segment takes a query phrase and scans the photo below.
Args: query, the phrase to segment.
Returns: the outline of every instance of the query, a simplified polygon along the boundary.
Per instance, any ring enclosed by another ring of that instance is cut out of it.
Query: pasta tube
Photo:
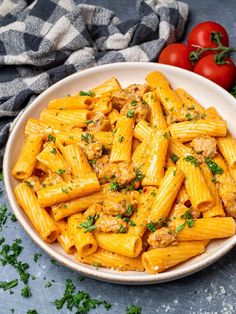
[[[20,154],[20,155],[13,169],[12,174],[16,179],[23,180],[29,178],[32,174],[37,161],[36,158],[40,151],[43,143],[43,137],[40,135],[33,134],[28,136]]]
[[[86,257],[82,257],[78,256],[78,261],[97,267],[102,267],[111,268],[116,270],[131,271],[144,271],[144,268],[142,262],[141,257],[133,258],[116,254],[108,251],[103,250],[99,248],[96,252],[91,255]]]
[[[59,231],[59,233],[57,237],[57,240],[66,253],[70,254],[74,254],[75,252],[75,243],[73,239],[71,237],[68,231],[68,227],[67,223],[63,220],[62,220],[55,222],[55,223]]]
[[[86,127],[85,121],[88,119],[88,115],[89,111],[84,109],[76,110],[65,110],[45,109],[41,112],[40,116],[40,120],[44,121],[49,124],[52,120],[55,124],[60,124],[61,126],[78,127]]]
[[[206,109],[205,112],[206,119],[220,119],[222,120],[221,116],[219,114],[215,108],[214,107],[210,107]]]
[[[158,191],[155,187],[145,187],[142,194],[140,196],[138,202],[138,207],[137,209],[131,217],[131,220],[134,224],[134,226],[130,226],[127,234],[131,234],[142,237],[146,229],[147,222],[150,212],[153,203]]]
[[[176,168],[178,167],[169,167],[160,185],[160,187],[156,196],[153,203],[148,220],[150,222],[157,222],[164,221],[168,216],[177,194],[182,184],[184,179],[184,175],[181,171]]]
[[[179,97],[175,92],[176,91],[172,90],[167,79],[166,78],[162,73],[155,71],[156,72],[151,72],[146,78],[148,85],[152,87],[157,93],[167,113],[170,113],[175,109],[181,108],[183,105],[183,103]]]
[[[74,96],[70,96],[59,98],[52,99],[48,104],[48,109],[67,110],[88,109],[92,109],[93,105],[92,104],[94,100],[94,98],[90,96],[84,96],[76,95]]]
[[[92,232],[88,231],[89,232],[84,232],[83,228],[80,226],[84,219],[84,216],[80,213],[73,215],[68,218],[68,231],[75,244],[76,249],[79,256],[88,256],[94,253],[97,249],[97,243],[94,237]]]
[[[191,148],[187,146],[176,140],[173,140],[171,137],[168,148],[168,152],[170,156],[174,156],[178,157],[175,159],[177,159],[183,156],[188,155],[193,153],[191,152],[193,152]]]
[[[83,133],[88,133],[92,135],[95,141],[98,141],[102,143],[105,147],[109,148],[112,146],[113,142],[113,133],[111,132],[92,132],[94,131],[86,132],[74,131],[74,129],[73,129],[69,132],[61,132],[56,135],[56,139],[60,141],[64,144],[66,145],[75,144],[82,141],[81,137]]]
[[[103,112],[105,114],[109,113],[110,111],[111,113],[112,107],[112,103],[110,99],[110,97],[105,97],[103,98],[97,98],[93,105],[93,112]]]
[[[71,169],[72,173],[74,177],[79,177],[84,175],[82,174],[85,174],[89,176],[91,174],[93,177],[94,172],[85,155],[81,148],[80,149],[79,145],[72,144],[72,145],[65,146],[63,150],[63,155],[65,159],[69,165]]]
[[[194,220],[194,223],[192,227],[185,226],[182,230],[177,233],[177,241],[188,241],[201,240],[210,239],[225,238],[233,236],[235,233],[235,223],[233,217],[217,217],[213,218],[202,218]],[[181,226],[186,222],[182,219],[175,219],[174,222],[177,230]]]
[[[69,167],[62,156],[60,152],[57,148],[53,141],[52,141],[47,144],[47,145],[41,152],[41,153],[37,155],[37,160],[43,164],[47,167],[52,171],[57,173],[58,175],[62,175],[66,179],[70,173],[70,171]]]
[[[148,140],[144,140],[144,141],[140,143],[138,147],[137,147],[132,155],[132,159],[131,161],[133,165],[136,169],[140,169],[141,170],[144,165],[145,162],[147,149],[149,142]]]
[[[228,135],[224,137],[218,138],[217,142],[219,150],[230,166],[236,168],[236,139],[234,139],[230,134],[226,134]]]
[[[203,119],[205,120],[190,121],[182,122],[173,124],[169,126],[170,133],[171,133],[172,138],[181,142],[187,142],[191,141],[195,138],[201,136],[207,136],[205,135],[217,137],[224,136],[225,136],[227,131],[227,125],[226,121],[222,120],[208,119]]]
[[[126,234],[114,234],[99,232],[95,231],[94,234],[99,247],[105,250],[122,255],[129,257],[137,257],[140,253],[142,249],[142,241],[140,237],[134,235]]]
[[[185,175],[186,179],[185,180],[185,187],[190,199],[192,205],[196,210],[205,211],[214,204],[214,200],[206,183],[200,169],[199,165],[192,156],[187,156],[180,159],[177,163],[178,166],[182,171]]]
[[[33,134],[38,134],[47,136],[49,134],[55,134],[61,131],[65,131],[65,126],[61,126],[60,124],[55,124],[51,122],[50,123],[46,123],[40,120],[35,119],[33,118],[29,118],[27,122],[25,128],[25,133],[27,136]],[[70,127],[68,126],[67,125],[68,132],[70,131]]]
[[[65,202],[73,199],[87,195],[100,190],[100,186],[96,175],[94,174],[92,177],[91,173],[88,177],[85,173],[79,180],[75,180],[70,183],[63,183],[57,184],[53,186],[47,187],[38,191],[37,194],[40,205],[44,207],[49,207],[56,204],[61,202]]]
[[[144,93],[143,99],[149,106],[151,110],[150,117],[150,123],[151,127],[161,130],[163,130],[167,129],[167,125],[162,109],[161,105],[157,96],[155,92],[149,92],[145,94]]]
[[[115,92],[121,90],[121,87],[119,81],[114,77],[112,77],[112,78],[108,80],[103,83],[92,89],[92,92],[94,92],[96,96],[97,97],[101,97],[110,95],[110,94]]]
[[[21,183],[16,186],[15,191],[16,198],[21,207],[40,236],[43,240],[50,243],[54,242],[57,238],[58,234],[58,230],[53,220],[44,208],[41,208],[36,197],[34,192],[24,183]]]
[[[143,264],[145,269],[148,273],[153,274],[161,272],[167,269],[187,260],[194,256],[199,255],[205,252],[205,246],[201,243],[196,242],[184,242],[180,243],[176,246],[172,246],[163,248],[159,248],[151,250],[147,252],[143,253],[142,258]]]
[[[150,139],[151,135],[152,135],[153,129],[154,128],[150,127],[148,122],[144,120],[140,120],[136,125],[134,129],[134,137],[142,141],[146,139]]]
[[[134,120],[133,118],[129,118],[125,116],[121,116],[117,122],[116,127],[117,130],[114,136],[113,146],[111,151],[110,162],[112,162],[125,161],[130,162],[131,156],[131,147],[133,135]]]
[[[211,172],[206,164],[202,164],[204,165],[201,165],[201,170],[204,177],[206,183],[212,195],[215,202],[215,204],[210,207],[210,208],[203,212],[203,217],[205,218],[218,217],[216,216],[223,217],[225,216],[225,214],[220,197],[217,185],[213,183],[213,176]]]
[[[52,206],[52,213],[55,220],[60,220],[73,214],[75,214],[85,210],[91,205],[95,203],[101,203],[105,200],[106,193],[103,187],[102,186],[102,190],[98,192],[76,199],[73,200],[65,203],[61,203],[57,205]]]
[[[162,178],[164,174],[164,167],[165,165],[168,146],[169,140],[169,136],[167,132],[165,131],[155,131],[152,136],[149,143],[147,149],[148,155],[147,153],[146,161],[143,167],[144,179],[142,180],[142,184],[143,186],[150,185],[159,186]]]
[[[203,114],[205,113],[205,109],[188,93],[184,89],[180,88],[176,89],[176,91],[177,94],[183,102],[186,107],[191,110],[192,109],[197,111],[201,114]]]

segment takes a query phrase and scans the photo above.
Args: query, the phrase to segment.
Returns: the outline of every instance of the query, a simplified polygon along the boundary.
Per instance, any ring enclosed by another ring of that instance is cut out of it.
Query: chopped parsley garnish
[[[121,188],[119,184],[113,181],[112,183],[111,181],[109,185],[110,189],[111,190],[119,190]]]
[[[176,163],[179,159],[180,158],[176,155],[174,154],[173,153],[170,157],[173,163]]]
[[[25,297],[29,297],[33,295],[32,294],[28,285],[26,285],[26,286],[22,288],[21,292],[21,296]]]
[[[92,299],[88,293],[84,291],[80,291],[76,292],[75,287],[71,279],[67,279],[65,289],[62,298],[58,299],[57,299],[52,303],[56,306],[57,310],[58,310],[62,309],[65,304],[66,308],[71,311],[75,309],[76,313],[87,314],[92,309],[97,309],[102,304],[107,311],[111,308],[111,304],[110,304],[105,301],[94,299]]]
[[[136,226],[136,223],[132,220],[130,220],[129,223],[130,226]]]
[[[50,153],[54,155],[57,154],[57,150],[54,148],[53,147],[50,151]]]
[[[48,288],[52,286],[52,282],[50,281],[49,281],[45,284],[45,288]]]
[[[11,289],[16,286],[18,285],[18,279],[13,279],[15,280],[9,281],[0,282],[0,288],[4,290],[4,291],[10,289]]]
[[[65,172],[65,170],[63,169],[58,169],[57,174],[60,175],[64,174]]]
[[[96,221],[99,217],[98,213],[93,216],[89,216],[85,218],[87,219],[82,223],[80,224],[80,228],[83,228],[85,233],[93,230],[97,228],[96,227],[95,223]]]
[[[144,175],[141,170],[136,170],[136,174],[135,181],[137,181],[138,182],[143,180],[144,179]]]
[[[182,215],[181,216],[182,219],[185,219],[185,222],[181,225],[179,225],[176,229],[176,233],[177,233],[183,230],[185,226],[189,226],[187,227],[192,228],[194,224],[195,220],[194,220],[192,215],[190,211],[189,210],[185,210],[187,211]]]
[[[0,206],[0,231],[2,231],[2,228],[5,223],[6,223],[7,217],[7,208],[5,204],[4,204]]]
[[[206,157],[205,160],[205,162],[211,172],[212,172],[213,176],[215,176],[217,174],[223,174],[224,170],[220,167],[219,166],[218,164],[213,161],[208,157]]]
[[[18,261],[18,257],[21,253],[23,249],[23,247],[19,245],[21,244],[21,240],[20,239],[16,239],[12,244],[13,245],[5,244],[2,246],[2,250],[0,252],[1,259],[0,260],[2,264],[3,267],[4,265],[8,264],[14,267],[18,272],[20,276],[20,280],[26,284],[28,283],[28,281],[30,274],[26,272],[26,269],[30,266],[26,263],[24,263],[20,261]]]
[[[192,156],[188,155],[184,157],[184,160],[191,163],[196,167],[199,167],[200,165],[200,163]]]
[[[173,170],[173,176],[176,176],[176,170],[177,169]]]
[[[118,233],[126,233],[127,232],[127,228],[122,225],[121,224],[117,232]]]
[[[27,312],[27,314],[38,314],[38,312],[34,309],[29,309]]]
[[[129,204],[126,211],[126,214],[130,216],[131,214],[132,216],[132,214],[135,209],[133,204]]]
[[[81,136],[81,140],[86,142],[88,144],[92,143],[93,141],[94,136],[92,134],[88,133],[83,133]]]
[[[131,106],[136,106],[137,102],[138,101],[135,100],[131,101]]]
[[[30,181],[24,180],[24,182],[27,186],[28,187],[32,189],[33,187],[32,183]]]
[[[179,225],[176,229],[176,233],[177,233],[183,230],[186,225],[186,223],[185,223],[181,225]]]
[[[113,131],[113,135],[114,134],[116,133],[118,129],[116,127]]]
[[[56,260],[52,258],[51,257],[50,261],[52,264],[58,267],[60,266]]]
[[[63,193],[68,194],[69,192],[68,188],[63,187],[62,190]]]
[[[43,256],[39,253],[35,253],[33,258],[35,263],[37,263],[39,258],[39,257]]]
[[[215,177],[213,177],[211,181],[215,184],[217,181]]]
[[[168,141],[169,137],[169,136],[167,132],[164,132],[163,135],[163,137],[167,139]]]
[[[150,194],[152,195],[150,196],[156,197],[157,193],[154,191],[153,190]]]
[[[136,112],[132,109],[130,109],[127,113],[127,117],[130,118],[132,118],[134,116],[134,112]]]
[[[87,91],[82,91],[82,89],[79,93],[80,96],[91,96],[91,97],[95,96],[95,93],[94,92],[90,90],[86,92]]]
[[[89,160],[89,163],[92,165],[96,164],[97,160],[98,159],[92,159],[94,160]]]
[[[155,232],[157,227],[157,223],[155,222],[151,222],[146,225],[146,226],[149,230],[149,231],[153,233],[154,232]]]
[[[4,180],[3,179],[3,175],[1,171],[0,173],[0,181]]]
[[[52,134],[48,134],[48,141],[52,141],[55,142],[56,140],[56,136],[55,138]]]
[[[78,276],[78,281],[81,282],[85,280],[87,278],[81,275]]]
[[[15,215],[16,214],[11,214],[11,217],[10,218],[12,222],[16,222],[17,220],[17,219]]]
[[[191,110],[195,109],[195,105],[192,105],[187,108],[187,109]]]
[[[188,121],[190,121],[194,119],[194,117],[189,113],[188,112],[185,116]]]
[[[126,314],[141,314],[142,308],[138,306],[134,305],[130,305],[132,306],[126,308]]]
[[[118,136],[118,142],[121,143],[123,142],[124,138],[124,136]]]
[[[94,120],[86,120],[85,123],[87,125],[91,124],[91,122],[92,124]]]

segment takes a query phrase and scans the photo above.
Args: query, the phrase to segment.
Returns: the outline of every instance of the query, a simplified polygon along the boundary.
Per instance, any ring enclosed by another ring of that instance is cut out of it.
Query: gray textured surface
[[[232,314],[236,312],[236,276],[235,272],[236,262],[236,248],[215,264],[196,274],[180,280],[164,284],[149,286],[122,286],[103,283],[87,278],[80,284],[77,280],[78,275],[62,266],[58,267],[50,263],[50,257],[40,250],[28,237],[18,223],[12,223],[9,218],[0,235],[5,237],[7,242],[11,243],[16,237],[22,238],[24,247],[25,247],[20,259],[30,264],[29,272],[38,279],[29,281],[33,296],[27,299],[20,296],[20,289],[24,286],[20,283],[14,290],[14,294],[10,295],[9,291],[4,292],[0,289],[0,314],[10,314],[10,309],[14,308],[17,314],[26,313],[29,308],[36,308],[40,314],[71,313],[67,310],[62,310],[58,312],[50,302],[62,295],[66,278],[73,279],[78,289],[87,291],[93,297],[104,299],[113,304],[112,308],[108,313],[117,314],[125,313],[126,305],[136,304],[142,307],[142,314],[163,313],[174,313],[178,314],[187,313],[217,313]],[[224,25],[228,29],[232,45],[236,45],[236,23],[234,19],[236,11],[236,0],[222,0],[190,0],[185,2],[189,3],[191,12],[187,32],[194,24],[207,19],[216,20]],[[121,19],[136,17],[135,0],[90,0],[83,2],[102,5],[114,10]],[[0,281],[16,279],[17,274],[10,266],[0,267]],[[42,254],[37,264],[32,260],[36,251]],[[56,280],[50,288],[44,288],[45,284],[52,279]],[[101,308],[92,312],[98,314],[107,313],[105,309]],[[0,204],[6,203],[4,192],[0,197]]]

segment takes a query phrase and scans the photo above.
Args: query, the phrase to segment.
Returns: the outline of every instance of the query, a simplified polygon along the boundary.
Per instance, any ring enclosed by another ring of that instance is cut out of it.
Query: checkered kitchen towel
[[[0,0],[0,156],[0,168],[3,148],[7,138],[11,122],[35,97],[56,82],[71,74],[84,69],[98,65],[116,62],[139,61],[155,61],[164,45],[180,38],[183,32],[188,13],[188,6],[184,3],[173,0],[137,0],[137,8],[140,18],[121,22],[112,11],[101,7],[76,3],[76,0]]]

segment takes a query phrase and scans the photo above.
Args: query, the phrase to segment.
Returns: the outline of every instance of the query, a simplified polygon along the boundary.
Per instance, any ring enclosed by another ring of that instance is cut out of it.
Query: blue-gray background
[[[29,272],[38,279],[29,281],[33,297],[27,298],[21,297],[20,291],[23,286],[21,282],[14,290],[14,294],[10,294],[9,290],[5,292],[0,289],[0,314],[10,314],[10,309],[14,308],[16,314],[25,314],[28,309],[37,309],[39,314],[72,313],[68,310],[64,309],[58,312],[50,302],[63,295],[65,279],[69,278],[73,279],[78,289],[87,291],[92,297],[104,299],[113,304],[112,308],[108,313],[117,314],[125,313],[126,307],[132,304],[142,307],[142,314],[165,313],[173,313],[180,314],[185,313],[198,314],[202,313],[209,314],[218,313],[231,314],[236,313],[236,276],[235,272],[236,262],[236,248],[215,264],[196,274],[183,279],[168,283],[150,286],[122,286],[104,283],[87,278],[82,282],[77,281],[78,275],[62,266],[57,267],[50,262],[50,257],[37,247],[27,235],[17,222],[13,223],[9,218],[0,235],[6,237],[6,242],[10,243],[17,237],[22,238],[24,250],[19,259],[29,263],[30,267]],[[236,46],[236,0],[186,0],[190,7],[190,14],[186,32],[187,34],[193,25],[204,20],[216,20],[227,28],[232,46]],[[138,17],[135,7],[136,0],[89,0],[80,2],[100,5],[115,11],[121,20]],[[14,269],[8,266],[0,267],[0,281],[14,279],[18,277]],[[3,192],[0,196],[0,205],[8,202]],[[32,260],[35,253],[42,254],[37,264]],[[107,313],[101,306],[100,308],[91,312],[98,314]],[[46,283],[52,279],[56,281],[51,287],[45,288]]]

